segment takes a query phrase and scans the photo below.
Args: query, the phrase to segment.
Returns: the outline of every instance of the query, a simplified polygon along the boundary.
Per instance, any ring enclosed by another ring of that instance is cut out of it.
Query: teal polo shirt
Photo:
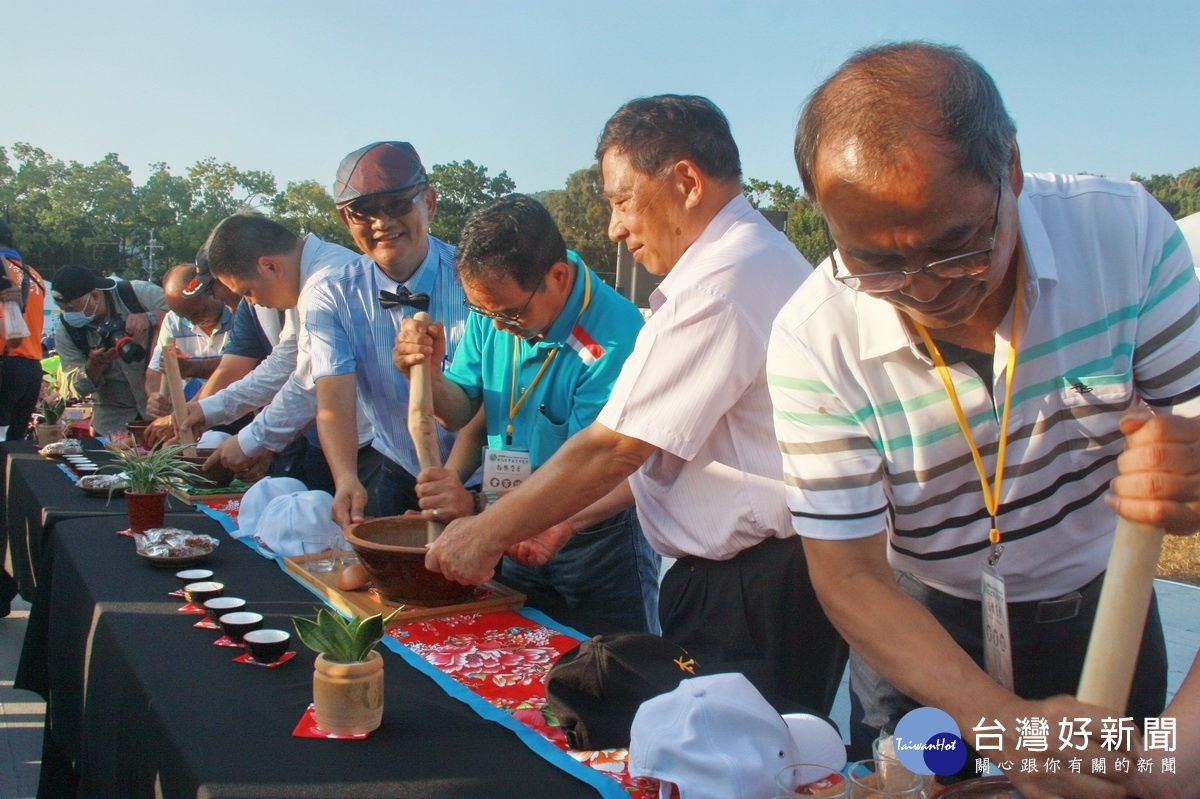
[[[614,383],[633,347],[644,320],[640,311],[587,268],[575,252],[567,252],[575,271],[575,282],[565,306],[542,340],[533,343],[497,329],[490,319],[471,313],[446,377],[461,387],[473,399],[483,397],[489,448],[528,451],[534,469],[540,467],[570,437],[593,422],[608,399]],[[558,352],[513,419],[512,444],[506,442],[510,404],[529,386],[553,351]],[[516,342],[517,386],[513,388],[514,341]],[[584,310],[585,288],[590,285],[590,301]]]

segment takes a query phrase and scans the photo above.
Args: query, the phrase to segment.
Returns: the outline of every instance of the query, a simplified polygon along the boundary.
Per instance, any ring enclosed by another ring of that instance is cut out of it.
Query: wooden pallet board
[[[280,559],[285,570],[320,596],[336,609],[350,616],[366,616],[390,613],[396,607],[380,600],[374,592],[369,590],[345,591],[337,587],[338,578],[344,567],[340,566],[329,572],[309,572],[306,567],[307,556],[299,555]],[[458,604],[433,607],[408,606],[396,616],[388,629],[424,619],[437,618],[463,613],[487,612],[518,609],[525,604],[525,595],[511,588],[492,581],[476,590],[488,593],[484,598]]]

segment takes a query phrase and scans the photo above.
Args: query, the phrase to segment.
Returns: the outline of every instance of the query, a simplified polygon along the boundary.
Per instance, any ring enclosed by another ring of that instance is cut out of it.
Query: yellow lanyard
[[[561,347],[561,344],[553,348],[532,380],[519,397],[516,396],[518,380],[519,350],[521,339],[513,335],[512,379],[510,387],[509,420],[506,430],[506,445],[511,447],[514,430],[513,421],[531,392],[538,384]],[[591,295],[591,287],[590,272],[584,265],[579,264],[580,277],[584,279],[584,295],[581,308],[576,318],[577,321],[590,305]]]
[[[1007,444],[1009,417],[1012,401],[1012,393],[1018,359],[1018,333],[1021,309],[1022,269],[1018,262],[1013,310],[1012,331],[1005,376],[1005,401],[999,434],[995,478],[994,484],[989,481],[981,455],[975,443],[945,362],[938,348],[924,327],[914,320],[913,324],[924,342],[934,362],[956,416],[957,421],[970,449],[981,484],[985,507],[992,518],[992,526],[989,532],[989,538],[992,548],[989,565],[995,565],[1003,550],[1000,544],[1001,536],[996,519],[999,512]]]

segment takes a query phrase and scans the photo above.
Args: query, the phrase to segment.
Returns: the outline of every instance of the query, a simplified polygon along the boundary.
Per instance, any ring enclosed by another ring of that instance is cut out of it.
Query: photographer
[[[64,390],[81,396],[93,394],[92,428],[99,434],[124,430],[127,423],[140,417],[147,418],[144,377],[151,345],[155,341],[157,324],[168,310],[162,289],[144,281],[128,281],[97,276],[89,267],[70,265],[60,269],[52,281],[51,294],[63,312],[54,334],[65,377]]]

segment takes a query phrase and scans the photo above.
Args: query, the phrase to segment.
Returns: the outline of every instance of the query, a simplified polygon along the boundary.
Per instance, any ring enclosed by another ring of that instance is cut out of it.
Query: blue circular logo
[[[900,720],[895,729],[893,739],[896,757],[905,768],[917,774],[947,776],[958,772],[966,762],[967,750],[956,723],[947,713],[935,708],[922,707],[909,712]]]

